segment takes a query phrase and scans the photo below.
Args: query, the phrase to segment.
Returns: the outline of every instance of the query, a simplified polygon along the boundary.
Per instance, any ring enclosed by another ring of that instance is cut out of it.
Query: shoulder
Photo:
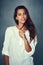
[[[11,27],[7,27],[6,30],[7,31],[13,31],[15,28],[15,26],[9,26]]]
[[[5,33],[10,34],[12,34],[15,29],[15,26],[9,26],[11,27],[7,27]]]
[[[10,30],[15,29],[15,26],[10,26],[9,28],[8,26],[6,30]]]

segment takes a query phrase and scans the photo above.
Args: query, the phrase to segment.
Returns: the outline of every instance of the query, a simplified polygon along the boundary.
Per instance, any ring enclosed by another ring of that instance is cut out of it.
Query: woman
[[[34,54],[36,45],[37,43],[37,35],[35,27],[29,15],[28,11],[26,7],[21,5],[21,6],[16,7],[15,10],[14,15],[14,19],[16,23],[16,26],[14,26],[8,27],[5,33],[5,38],[3,48],[2,53],[4,57],[5,65],[34,65],[33,59],[32,55]]]

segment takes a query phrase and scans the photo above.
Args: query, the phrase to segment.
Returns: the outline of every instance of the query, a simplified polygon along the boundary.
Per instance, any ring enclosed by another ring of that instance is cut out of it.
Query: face
[[[24,24],[27,19],[27,15],[24,9],[18,9],[17,13],[16,20],[18,20],[18,22]]]

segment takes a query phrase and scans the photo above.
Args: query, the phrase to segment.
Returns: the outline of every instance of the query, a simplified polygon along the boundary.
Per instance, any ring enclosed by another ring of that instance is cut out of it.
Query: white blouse
[[[25,48],[24,41],[19,35],[19,29],[15,26],[11,26],[13,27],[9,27],[6,29],[4,43],[3,44],[2,55],[6,55],[9,56],[9,64],[12,65],[34,65],[33,59],[32,55],[34,54],[36,45],[37,43],[37,36],[35,36],[35,40],[33,39],[30,44],[30,45],[32,49],[30,52],[27,52]],[[28,30],[25,32],[25,34],[27,39],[30,43],[30,35],[29,37],[30,34]]]

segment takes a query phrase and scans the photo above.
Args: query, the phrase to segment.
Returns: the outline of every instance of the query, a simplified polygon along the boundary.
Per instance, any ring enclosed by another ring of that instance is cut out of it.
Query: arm
[[[23,39],[25,46],[24,53],[29,56],[32,56],[34,54],[36,45],[37,43],[37,34],[35,37],[30,43],[30,40],[29,31],[25,32],[25,35],[21,30],[19,33],[20,35]],[[26,37],[25,38],[25,36],[26,36]]]
[[[23,40],[24,41],[24,45],[27,52],[30,52],[31,51],[31,47],[30,44],[29,46],[30,42],[29,43],[23,31],[21,30],[20,29],[19,34]],[[28,38],[29,38],[29,37],[28,36]]]
[[[31,49],[31,51],[29,52],[28,53],[25,49],[24,51],[26,55],[31,56],[34,54],[36,45],[37,45],[37,36],[35,36],[35,37],[31,42],[29,45],[30,45]],[[29,43],[28,35],[27,38],[27,39]]]
[[[5,65],[9,65],[9,56],[5,55],[2,57],[4,57]]]
[[[23,38],[25,46],[26,51],[29,52],[32,50],[30,46],[28,41],[25,36]]]
[[[5,65],[9,65],[9,52],[8,47],[9,49],[9,45],[10,41],[9,43],[10,39],[10,29],[8,29],[10,28],[6,29],[5,36],[3,44],[2,53],[5,63]]]

